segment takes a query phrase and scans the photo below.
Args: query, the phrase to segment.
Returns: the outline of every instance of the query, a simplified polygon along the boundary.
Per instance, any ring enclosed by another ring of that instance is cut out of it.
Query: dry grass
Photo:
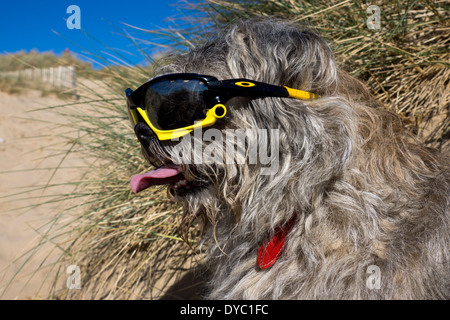
[[[30,52],[22,51],[14,53],[6,53],[0,54],[0,71],[13,71],[36,67],[41,68],[46,68],[62,66],[76,66],[78,75],[82,77],[90,77],[95,75],[94,69],[93,69],[91,64],[83,61],[79,59],[74,55],[69,52],[64,52],[62,55],[58,56],[51,52],[39,52],[35,50],[28,51]]]
[[[135,196],[129,186],[130,176],[149,170],[148,166],[142,159],[139,146],[129,125],[123,97],[123,87],[121,83],[132,82],[128,77],[132,75],[136,84],[151,76],[138,70],[115,69],[103,83],[103,89],[88,87],[84,88],[85,95],[79,101],[55,108],[55,112],[61,113],[65,116],[71,118],[73,129],[79,132],[79,138],[69,142],[74,146],[71,152],[78,152],[83,157],[91,157],[95,162],[83,181],[77,182],[79,186],[73,196],[79,198],[84,214],[80,216],[74,216],[52,234],[51,241],[59,244],[65,251],[55,268],[59,277],[66,278],[65,268],[69,265],[78,265],[81,270],[83,290],[68,290],[66,286],[56,281],[50,297],[60,299],[151,299],[159,297],[164,294],[166,281],[173,281],[196,257],[193,250],[188,247],[179,236],[177,227],[180,210],[179,206],[167,200],[165,189],[157,189],[143,195]],[[73,208],[68,208],[60,215],[68,217]]]

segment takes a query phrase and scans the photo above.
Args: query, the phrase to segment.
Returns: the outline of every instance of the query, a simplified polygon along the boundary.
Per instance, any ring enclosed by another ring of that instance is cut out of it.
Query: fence
[[[1,72],[0,75],[3,77],[14,78],[24,80],[47,83],[57,88],[64,88],[71,89],[75,90],[77,86],[76,69],[74,66],[61,66],[57,67],[43,69],[33,68],[14,71]]]

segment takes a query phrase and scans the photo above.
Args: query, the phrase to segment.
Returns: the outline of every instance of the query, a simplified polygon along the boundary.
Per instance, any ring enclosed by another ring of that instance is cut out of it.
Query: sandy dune
[[[51,265],[60,254],[49,245],[39,249],[35,255],[30,258],[30,254],[39,243],[41,233],[49,228],[38,229],[58,214],[68,201],[51,203],[36,207],[35,205],[54,199],[52,195],[71,192],[73,186],[66,185],[45,189],[41,186],[64,183],[79,178],[87,164],[75,154],[65,155],[64,151],[71,147],[63,137],[75,134],[63,123],[68,120],[50,110],[28,111],[67,103],[53,96],[42,97],[38,91],[31,91],[25,95],[15,96],[0,92],[0,298],[8,299],[45,298],[46,289],[51,285],[52,273],[45,265]],[[36,274],[32,274],[43,261],[44,270]],[[55,172],[54,168],[60,165],[61,169]],[[16,272],[18,272],[14,279],[9,283]]]
[[[43,233],[49,230],[52,220],[67,208],[71,208],[69,214],[65,212],[62,219],[57,221],[62,224],[82,212],[75,207],[81,200],[69,200],[61,194],[70,195],[74,187],[63,183],[79,180],[87,170],[90,161],[76,153],[65,154],[71,146],[66,137],[77,137],[77,133],[67,125],[68,118],[59,115],[47,107],[67,104],[75,101],[64,101],[52,96],[41,97],[40,92],[32,91],[20,96],[7,94],[0,91],[0,299],[44,299],[48,297],[48,291],[56,274],[56,268],[51,268],[61,254],[62,250],[49,243],[39,247]],[[170,270],[151,288],[142,288],[143,292],[153,291],[147,297],[168,299],[179,298],[193,299],[202,281],[188,273],[183,278],[184,272],[178,272],[175,277]],[[93,93],[99,93],[105,98],[109,91],[102,82],[83,80],[79,82],[79,94],[85,99],[98,99]],[[70,275],[64,274],[66,266],[58,265],[65,269],[60,271],[58,288],[63,288]],[[76,110],[82,110],[88,105],[76,104]],[[84,292],[79,298],[91,297],[90,292]],[[54,235],[57,225],[48,233]],[[56,183],[57,187],[43,188]],[[37,205],[54,200],[59,200],[43,205]],[[176,285],[170,288],[174,281],[178,281]],[[185,267],[189,269],[189,261]]]

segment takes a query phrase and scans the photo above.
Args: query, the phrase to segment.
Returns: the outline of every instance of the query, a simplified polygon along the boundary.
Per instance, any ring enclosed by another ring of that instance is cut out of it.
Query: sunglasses
[[[134,91],[129,88],[125,90],[127,101],[127,108],[132,128],[140,122],[145,122],[157,136],[159,140],[169,140],[181,137],[196,129],[209,127],[215,124],[217,120],[224,117],[227,113],[226,102],[233,97],[247,97],[251,99],[269,97],[286,97],[304,100],[318,98],[318,95],[301,90],[267,84],[246,79],[219,80],[211,76],[187,73],[169,74],[158,77],[147,82]]]

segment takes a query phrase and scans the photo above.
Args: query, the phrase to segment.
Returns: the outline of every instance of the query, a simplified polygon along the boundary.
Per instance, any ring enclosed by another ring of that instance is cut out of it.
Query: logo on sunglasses
[[[256,86],[257,85],[251,82],[242,81],[240,82],[236,82],[235,85],[238,86],[243,87],[247,87],[247,88]]]
[[[261,166],[260,171],[261,175],[273,175],[277,174],[279,167],[279,129],[230,129],[222,130],[211,128],[206,130],[196,130],[183,136],[181,142],[173,147],[172,161],[176,164],[222,164],[239,165],[248,164]],[[178,138],[171,140],[178,141]]]

